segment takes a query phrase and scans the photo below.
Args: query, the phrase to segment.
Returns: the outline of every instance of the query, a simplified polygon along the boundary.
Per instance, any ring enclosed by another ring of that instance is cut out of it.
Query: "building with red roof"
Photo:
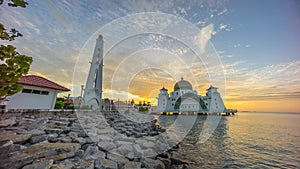
[[[20,78],[20,82],[18,82],[18,84],[23,85],[23,90],[13,95],[8,97],[9,100],[6,106],[6,109],[53,109],[55,105],[56,101],[57,94],[61,92],[66,92],[70,91],[69,89],[62,86],[54,82],[42,77],[34,75],[26,75],[28,76],[23,76]]]

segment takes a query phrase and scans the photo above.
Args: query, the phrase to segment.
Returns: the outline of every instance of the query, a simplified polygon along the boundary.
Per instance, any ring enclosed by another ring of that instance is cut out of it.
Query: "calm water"
[[[194,168],[300,168],[300,114],[286,113],[245,113],[241,112],[234,116],[222,116],[219,125],[213,134],[205,143],[199,144],[195,143],[202,129],[206,116],[198,116],[196,121],[191,131],[183,141],[179,150],[180,156],[184,159],[188,159],[195,163],[191,166]],[[177,116],[159,116],[159,123],[164,126],[167,126],[173,123]]]

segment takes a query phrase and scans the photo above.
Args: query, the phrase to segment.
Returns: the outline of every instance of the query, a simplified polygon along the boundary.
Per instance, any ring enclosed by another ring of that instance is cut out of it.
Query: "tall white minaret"
[[[93,109],[102,109],[102,86],[103,66],[103,43],[104,45],[103,36],[99,35],[98,39],[96,39],[96,43],[93,56],[91,63],[89,72],[88,77],[86,82],[86,86],[84,92],[84,98],[83,96],[84,101],[84,105],[88,105],[89,106]]]

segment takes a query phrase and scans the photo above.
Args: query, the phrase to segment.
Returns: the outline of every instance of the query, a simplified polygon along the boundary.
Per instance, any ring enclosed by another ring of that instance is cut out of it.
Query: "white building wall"
[[[197,112],[199,111],[200,105],[198,101],[192,98],[188,98],[186,99],[181,103],[180,107],[180,111],[182,112],[186,111]]]
[[[161,91],[161,93],[159,95],[158,100],[158,104],[157,111],[162,111],[162,112],[167,110],[168,106],[168,99],[169,97],[167,92],[163,91]]]
[[[57,93],[57,90],[39,87],[31,86],[24,85],[24,88],[22,89],[28,89],[44,91],[48,91],[50,93],[47,95],[38,94],[28,93],[22,93],[22,91],[19,92],[13,95],[8,97],[9,101],[7,102],[6,109],[53,109],[55,105]]]
[[[212,93],[211,96],[211,100],[209,105],[210,105],[209,111],[213,113],[220,113],[224,111],[225,107],[225,106],[219,92],[216,92],[216,91]]]

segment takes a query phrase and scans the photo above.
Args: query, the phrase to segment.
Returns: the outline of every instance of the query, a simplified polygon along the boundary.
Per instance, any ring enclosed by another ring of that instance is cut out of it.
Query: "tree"
[[[54,108],[57,109],[61,109],[65,106],[64,105],[65,98],[57,98],[56,101],[56,103]]]
[[[16,83],[20,81],[20,77],[27,74],[30,68],[30,66],[32,62],[32,57],[24,55],[21,54],[17,52],[15,47],[11,45],[0,45],[0,97],[3,96],[7,95],[9,96],[14,94],[18,92],[22,89],[22,85],[20,85]],[[22,34],[15,29],[13,28],[9,31],[8,32],[2,23],[0,23],[0,39],[3,41],[11,41],[15,40],[16,37],[22,37]],[[23,0],[9,0],[8,5],[12,7],[23,7],[25,8],[28,3]],[[4,0],[0,0],[0,5],[2,5]]]

